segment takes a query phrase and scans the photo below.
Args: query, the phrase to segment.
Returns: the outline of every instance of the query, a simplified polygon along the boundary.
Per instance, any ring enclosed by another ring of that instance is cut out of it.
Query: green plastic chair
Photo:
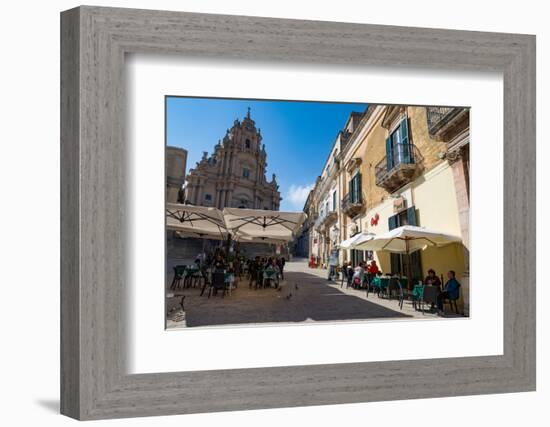
[[[173,280],[171,284],[170,289],[175,290],[173,289],[179,288],[182,282],[185,283],[186,273],[186,266],[182,265],[178,265],[173,268],[174,270],[174,275]]]

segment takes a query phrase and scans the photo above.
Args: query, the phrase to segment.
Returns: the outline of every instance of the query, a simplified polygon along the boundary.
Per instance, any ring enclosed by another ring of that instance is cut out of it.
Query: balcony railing
[[[392,150],[390,158],[384,157],[375,167],[375,172],[376,184],[391,193],[395,191],[399,188],[417,178],[423,172],[423,158],[419,150],[412,144],[395,144]]]
[[[317,230],[322,230],[336,222],[337,218],[337,211],[335,210],[331,210],[319,216],[315,222],[314,227]]]
[[[446,133],[453,128],[462,128],[469,125],[468,114],[469,109],[460,107],[426,107],[427,115],[427,119],[428,129],[430,136],[437,138],[445,139]]]
[[[341,207],[345,214],[352,218],[359,214],[362,210],[364,206],[361,193],[357,192],[355,193],[349,193],[344,196],[341,203]]]

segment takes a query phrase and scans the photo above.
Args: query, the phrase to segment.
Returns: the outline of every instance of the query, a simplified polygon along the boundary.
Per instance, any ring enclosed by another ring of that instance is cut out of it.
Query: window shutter
[[[407,219],[408,225],[412,225],[414,226],[418,225],[417,222],[416,214],[416,210],[414,206],[413,206],[407,209]]]
[[[410,146],[409,141],[409,133],[408,118],[404,118],[400,124],[399,131],[401,148],[402,158],[402,163],[409,164],[414,162],[414,159],[411,158]]]
[[[386,140],[386,167],[389,172],[393,167],[393,158],[392,141],[391,134]]]
[[[357,178],[356,187],[356,193],[355,202],[358,203],[361,201],[362,189],[362,184],[361,173],[357,173],[356,178]]]
[[[397,215],[394,215],[388,218],[388,224],[389,230],[392,230],[398,227],[398,224],[397,219],[398,221]]]

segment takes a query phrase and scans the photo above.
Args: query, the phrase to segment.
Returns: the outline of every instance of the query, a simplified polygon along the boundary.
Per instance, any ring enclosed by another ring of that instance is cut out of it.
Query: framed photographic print
[[[61,413],[79,419],[91,419],[193,413],[535,390],[535,236],[535,36],[505,34],[94,7],[84,6],[61,13],[62,219]]]

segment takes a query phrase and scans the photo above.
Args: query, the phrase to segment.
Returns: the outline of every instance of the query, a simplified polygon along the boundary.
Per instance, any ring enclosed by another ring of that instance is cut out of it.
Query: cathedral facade
[[[207,152],[203,152],[202,158],[189,173],[186,178],[187,184],[185,190],[185,203],[195,205],[216,207],[220,209],[228,207],[258,209],[279,210],[281,198],[275,174],[272,175],[271,181],[267,181],[265,176],[267,164],[265,146],[262,142],[262,138],[260,130],[250,116],[250,108],[242,121],[236,120],[223,138],[215,145],[213,153],[209,156]]]

